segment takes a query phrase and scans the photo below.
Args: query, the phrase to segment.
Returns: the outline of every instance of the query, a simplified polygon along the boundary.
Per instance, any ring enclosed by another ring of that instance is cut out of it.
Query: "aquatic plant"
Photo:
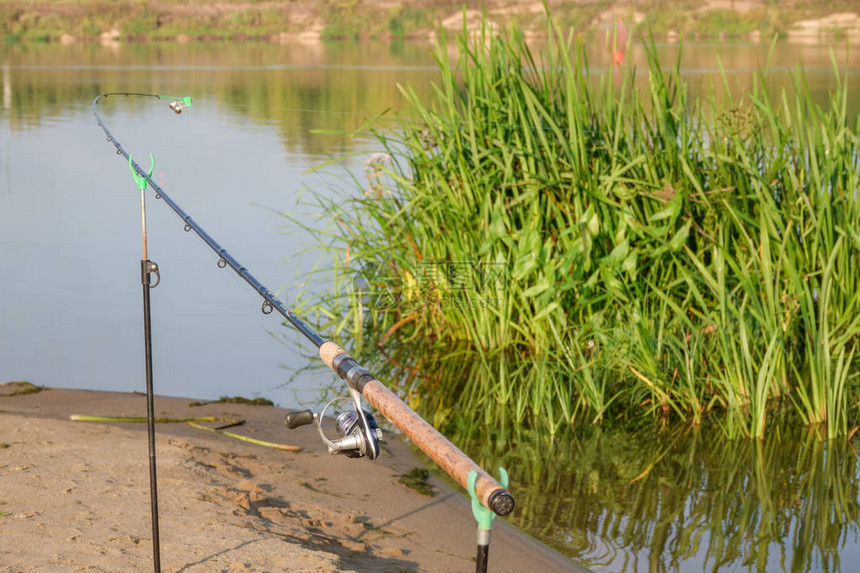
[[[816,106],[798,69],[793,93],[768,94],[765,68],[749,93],[734,97],[728,85],[692,100],[676,66],[665,72],[653,46],[646,43],[647,69],[613,69],[592,75],[582,45],[552,27],[548,46],[536,55],[518,33],[461,35],[454,62],[443,40],[435,48],[440,77],[430,102],[403,87],[409,110],[396,130],[374,132],[390,160],[374,162],[358,196],[350,202],[319,201],[334,227],[327,248],[335,253],[336,295],[315,304],[320,316],[342,317],[331,325],[361,348],[381,349],[397,365],[403,393],[435,414],[435,422],[460,424],[451,414],[466,412],[478,424],[544,426],[553,434],[572,423],[612,420],[700,423],[707,417],[720,420],[728,436],[763,437],[775,411],[793,411],[828,439],[852,431],[848,410],[856,406],[860,333],[859,273],[853,269],[860,247],[858,118],[846,116],[846,86],[834,90],[828,106]]]

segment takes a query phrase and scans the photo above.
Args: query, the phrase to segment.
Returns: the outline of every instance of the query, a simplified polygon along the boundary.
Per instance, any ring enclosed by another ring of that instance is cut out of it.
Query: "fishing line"
[[[276,136],[280,138],[283,144],[287,146],[290,152],[299,157],[308,169],[307,173],[313,173],[321,180],[326,187],[345,203],[351,203],[354,199],[329,182],[323,175],[320,167],[313,167],[303,154],[296,149],[288,140],[284,135],[280,134],[271,122],[263,118],[259,118],[269,127]],[[360,211],[356,211],[355,214],[360,223],[367,228],[371,228]],[[370,165],[365,160],[365,172]],[[356,157],[361,154],[356,153],[352,156]],[[358,178],[351,174],[357,182]],[[347,268],[349,262],[347,259]],[[392,163],[394,158],[391,158]]]
[[[308,169],[308,173],[314,173],[323,183],[327,187],[342,199],[349,200],[339,190],[325,179],[319,169],[313,167],[305,157],[292,145],[290,143],[285,136],[279,133],[269,120],[261,118],[259,118],[269,127],[276,136],[280,138],[283,144],[287,146],[290,152],[299,157]]]
[[[11,195],[12,193],[11,167],[9,151],[10,143],[7,139],[6,150],[6,156],[5,169],[6,179],[8,194]]]
[[[282,142],[290,152],[299,157],[308,169],[307,173],[314,173],[329,190],[345,203],[351,203],[354,199],[343,192],[336,186],[332,184],[323,176],[321,167],[313,167],[303,154],[294,146],[290,143],[286,136],[282,135],[268,119],[257,116],[259,120],[263,121]],[[388,110],[379,114],[373,115],[367,114],[360,117],[366,117],[367,121],[359,128],[350,132],[342,132],[347,134],[352,135],[362,130],[370,122],[377,122]],[[368,224],[363,213],[359,210],[354,210],[354,214],[361,225],[366,228],[372,228],[372,225]],[[372,154],[369,159],[364,162],[364,169],[366,173],[369,167],[373,167],[374,163],[370,162],[378,154]],[[377,174],[384,174],[383,160],[377,164]],[[396,161],[390,154],[384,154],[392,164]],[[345,265],[348,270],[350,263],[348,251]],[[358,183],[358,177],[350,172],[355,182]],[[362,154],[357,152],[351,156],[356,157]],[[356,272],[361,273],[363,267],[359,267]],[[368,179],[374,174],[366,174]]]
[[[381,122],[391,123],[397,125],[402,125],[404,119],[418,124],[427,124],[425,116],[418,113],[392,110],[392,116],[382,117],[378,114],[367,114],[363,113],[314,108],[270,107],[266,106],[267,111],[286,111],[296,113],[310,113],[324,115],[330,115],[334,114],[365,119],[372,119],[377,118]],[[438,124],[463,128],[471,126],[492,127],[501,127],[511,129],[521,129],[525,127],[523,123],[500,122],[492,122],[458,121],[433,117],[431,112],[432,119]],[[261,107],[249,104],[227,104],[233,108],[243,108],[249,110],[250,114],[271,127],[278,137],[286,141],[285,137],[267,120],[258,115],[254,108]],[[349,131],[329,131],[313,130],[312,133],[323,135],[330,134],[353,135],[360,130],[356,129]],[[586,129],[579,129],[580,133],[588,135],[600,135],[607,136],[612,134],[606,131]],[[552,133],[552,129],[548,127],[529,126],[533,132],[541,131],[545,133]]]

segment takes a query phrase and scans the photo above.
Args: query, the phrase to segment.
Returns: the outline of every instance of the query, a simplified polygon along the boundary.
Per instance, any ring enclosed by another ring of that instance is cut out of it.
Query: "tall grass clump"
[[[323,203],[332,223],[339,295],[316,307],[332,318],[337,332],[397,369],[403,393],[440,423],[462,424],[463,413],[479,424],[544,427],[553,432],[574,423],[677,421],[694,425],[718,419],[729,436],[762,437],[775,415],[794,414],[829,438],[850,432],[857,398],[860,327],[860,225],[858,119],[846,115],[847,90],[841,83],[824,107],[815,104],[799,70],[794,93],[768,93],[763,70],[748,94],[711,91],[692,99],[676,65],[666,72],[646,42],[647,67],[591,74],[582,45],[553,29],[547,46],[536,54],[517,33],[462,35],[453,59],[443,41],[435,49],[440,76],[433,97],[424,102],[406,86],[402,89],[408,108],[395,130],[375,132],[383,152],[368,160],[368,179],[357,179],[354,200]]]

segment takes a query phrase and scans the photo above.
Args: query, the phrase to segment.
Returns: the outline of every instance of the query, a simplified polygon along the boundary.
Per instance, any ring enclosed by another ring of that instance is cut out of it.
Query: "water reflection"
[[[177,202],[288,305],[318,256],[299,254],[312,240],[294,225],[286,237],[281,212],[295,212],[306,187],[334,193],[335,177],[304,173],[330,156],[365,149],[368,143],[342,134],[361,125],[382,107],[394,105],[397,78],[429,85],[429,68],[411,63],[423,53],[420,47],[395,57],[385,48],[365,50],[259,44],[67,46],[21,44],[0,46],[3,107],[0,111],[0,265],[16,271],[5,278],[0,308],[0,381],[23,379],[52,386],[125,391],[141,390],[139,268],[140,246],[136,192],[128,170],[95,125],[91,105],[95,95],[109,90],[194,96],[195,106],[178,117],[164,103],[144,98],[110,98],[100,111],[116,137],[138,158],[154,152],[157,179]],[[188,242],[174,216],[157,203],[148,208],[151,258],[159,263],[164,281],[153,294],[156,393],[208,400],[227,394],[262,395],[284,406],[300,404],[326,377],[300,373],[310,353],[291,330],[259,315],[254,293],[218,268],[200,245]],[[366,58],[376,58],[382,66],[377,74],[368,71]]]
[[[221,105],[262,125],[269,125],[285,138],[286,152],[314,157],[327,157],[350,151],[355,147],[349,135],[379,113],[402,104],[398,84],[410,84],[420,93],[428,91],[435,70],[428,47],[414,44],[402,46],[368,45],[358,49],[350,45],[295,44],[283,45],[253,44],[135,44],[109,49],[94,45],[55,46],[29,45],[0,46],[0,58],[4,66],[3,81],[4,107],[11,130],[27,130],[68,112],[70,106],[87,105],[101,91],[121,91],[189,94],[198,99]]]
[[[509,519],[524,530],[594,572],[783,571],[852,571],[860,553],[860,466],[856,449],[859,440],[821,441],[815,432],[784,419],[769,429],[764,440],[729,440],[719,427],[674,426],[663,429],[650,424],[632,428],[620,420],[606,419],[601,427],[585,425],[551,436],[513,426],[502,416],[488,418],[489,404],[474,399],[486,371],[500,371],[497,358],[483,362],[471,353],[456,354],[458,360],[446,360],[444,348],[426,354],[403,342],[387,343],[381,357],[374,336],[366,331],[357,353],[383,381],[397,381],[405,398],[484,468],[506,467],[518,508]],[[442,410],[436,400],[444,393],[448,409]],[[431,388],[420,398],[414,394],[416,387]],[[451,415],[452,410],[471,412],[467,417]],[[465,381],[453,390],[451,381]]]
[[[516,490],[518,505],[515,520],[518,525],[594,571],[848,571],[859,554],[858,547],[858,466],[856,453],[848,442],[823,442],[803,428],[771,432],[763,442],[740,440],[728,441],[718,430],[677,429],[652,433],[593,430],[589,433],[550,442],[518,434],[474,450],[486,467],[505,466],[520,489]]]
[[[404,105],[399,86],[411,86],[420,97],[430,92],[436,69],[430,46],[422,43],[356,44],[185,43],[121,44],[110,47],[90,44],[60,45],[22,44],[0,46],[0,60],[3,66],[3,108],[11,129],[25,129],[68,112],[69,106],[87,104],[101,91],[136,91],[166,93],[182,90],[198,98],[208,98],[248,117],[252,122],[267,123],[287,138],[284,151],[314,156],[336,156],[354,148],[349,134],[385,110],[400,110]],[[775,92],[792,89],[791,70],[802,64],[816,100],[824,101],[837,84],[832,62],[845,74],[860,66],[860,54],[842,46],[780,44],[772,51],[768,44],[657,45],[658,56],[667,67],[675,64],[681,53],[680,70],[686,81],[703,94],[712,90],[719,99],[728,87],[735,98],[752,89],[757,69],[770,68],[767,81]],[[604,37],[594,36],[585,40],[592,72],[600,76],[613,66],[612,54]],[[624,65],[646,68],[645,49],[633,43],[624,59]],[[860,79],[849,73],[849,88],[860,88]],[[452,43],[451,58],[457,53]]]

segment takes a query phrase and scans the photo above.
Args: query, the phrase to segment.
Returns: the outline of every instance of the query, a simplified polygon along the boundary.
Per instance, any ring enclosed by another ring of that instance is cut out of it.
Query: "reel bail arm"
[[[311,423],[315,423],[320,436],[330,454],[343,454],[350,458],[367,457],[372,460],[376,459],[380,452],[379,443],[383,441],[382,432],[373,416],[361,406],[361,394],[350,387],[350,394],[355,410],[342,412],[336,419],[337,432],[340,437],[333,440],[328,438],[322,428],[322,422],[325,411],[337,398],[333,400],[318,414],[309,410],[287,412],[284,421],[285,425],[291,430]]]

